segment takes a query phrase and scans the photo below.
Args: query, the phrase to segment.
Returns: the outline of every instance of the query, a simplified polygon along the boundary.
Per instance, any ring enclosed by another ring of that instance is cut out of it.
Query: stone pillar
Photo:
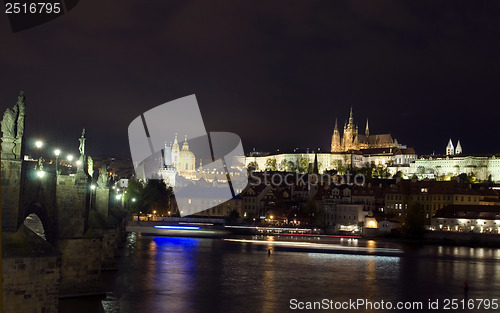
[[[57,179],[56,196],[57,224],[58,231],[57,232],[59,238],[76,238],[83,237],[88,227],[88,206],[87,202],[88,198],[88,176],[82,171],[75,174],[65,175],[58,175]]]
[[[102,294],[106,292],[100,277],[101,270],[102,250],[102,236],[98,233],[89,231],[83,238],[71,238],[59,239],[56,244],[57,249],[62,253],[61,259],[60,278],[60,287],[59,296],[67,296],[87,294]]]
[[[56,249],[46,241],[34,233],[26,227],[23,224],[16,233],[8,233],[4,234],[4,251],[3,260],[3,311],[16,313],[31,312],[57,312],[58,308],[59,283],[60,275],[60,255]]]
[[[95,207],[96,211],[100,213],[103,217],[108,217],[109,207],[109,192],[110,192],[108,187],[98,187],[96,190],[96,198]]]
[[[22,168],[22,161],[17,159],[1,159],[1,196],[2,218],[2,232],[17,232],[19,221],[19,213],[20,195],[22,174],[21,176]]]

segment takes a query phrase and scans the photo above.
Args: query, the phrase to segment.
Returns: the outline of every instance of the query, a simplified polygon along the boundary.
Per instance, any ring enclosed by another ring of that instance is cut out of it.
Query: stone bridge
[[[113,266],[116,247],[123,236],[125,223],[123,211],[109,209],[109,190],[106,169],[101,170],[96,190],[90,188],[92,180],[88,172],[84,149],[85,141],[84,132],[80,140],[80,164],[75,173],[60,174],[56,172],[54,165],[45,164],[41,161],[27,161],[23,159],[24,107],[24,96],[22,92],[17,103],[12,109],[7,109],[2,120],[1,181],[1,206],[3,250],[2,260],[3,288],[3,307],[5,312],[57,312],[58,301],[59,297],[104,292],[100,277],[101,268]],[[27,216],[31,222],[41,224],[34,233],[27,225]]]

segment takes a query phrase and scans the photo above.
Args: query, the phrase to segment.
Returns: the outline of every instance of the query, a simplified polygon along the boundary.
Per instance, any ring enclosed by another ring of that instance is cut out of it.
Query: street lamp
[[[38,161],[38,166],[39,170],[42,170],[43,166],[42,165],[43,159],[41,153],[42,152],[39,152],[40,154]],[[37,149],[41,149],[42,145],[43,147],[43,142],[39,140],[38,139],[35,143],[35,145]]]
[[[58,165],[59,161],[58,161],[60,153],[61,153],[60,149],[56,149],[55,148],[54,153],[56,157],[56,163],[55,167],[56,171],[56,175],[58,175]]]
[[[92,202],[93,192],[96,188],[96,185],[95,184],[91,184],[90,187],[91,191],[90,192],[89,210],[93,209],[92,208]]]
[[[71,161],[72,163],[73,157],[72,155],[67,155],[67,160],[69,161],[69,165],[70,169],[72,166]]]

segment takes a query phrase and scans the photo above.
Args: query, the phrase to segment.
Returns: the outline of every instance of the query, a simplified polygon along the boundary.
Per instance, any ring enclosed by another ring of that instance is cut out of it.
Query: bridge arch
[[[47,212],[44,206],[38,202],[30,203],[24,213],[23,222],[25,226],[29,228],[38,235],[48,241],[52,241],[52,233],[48,227],[48,219]]]

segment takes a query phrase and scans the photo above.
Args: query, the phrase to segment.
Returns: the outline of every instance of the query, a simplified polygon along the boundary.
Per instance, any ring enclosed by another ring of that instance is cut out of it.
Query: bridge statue
[[[14,121],[15,117],[17,114],[17,107],[16,105],[13,109],[7,108],[3,116],[1,128],[3,135],[3,137],[9,138],[14,138],[15,123]]]
[[[91,178],[92,176],[93,178],[93,170],[94,172],[93,163],[94,165],[93,159],[90,155],[87,159],[87,172]]]
[[[1,157],[5,159],[21,159],[21,153],[22,139],[24,132],[25,102],[24,97],[24,93],[22,90],[16,104],[13,108],[7,108],[4,114],[1,122],[2,140],[2,153]]]
[[[87,164],[86,165],[85,154],[85,140],[86,142],[85,133],[85,128],[83,128],[82,134],[80,138],[79,137],[79,142],[80,142],[79,146],[80,158],[79,156],[80,165],[78,166],[77,173],[86,173],[85,168]]]
[[[80,143],[79,148],[80,156],[83,157],[85,153],[85,139],[86,141],[85,134],[85,128],[83,128],[82,134],[79,140]]]
[[[17,132],[15,142],[14,154],[15,154],[17,158],[21,158],[22,150],[21,152],[22,144],[22,139],[24,132],[25,107],[25,100],[24,93],[25,92],[21,91],[16,105],[18,108],[17,126],[16,124]]]
[[[98,177],[97,184],[99,188],[106,188],[108,183],[107,167],[105,163],[102,166],[100,173]]]

